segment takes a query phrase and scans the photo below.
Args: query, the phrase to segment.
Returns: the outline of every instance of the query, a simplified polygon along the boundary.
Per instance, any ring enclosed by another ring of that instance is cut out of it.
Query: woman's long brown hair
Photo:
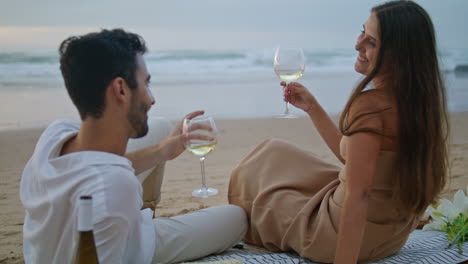
[[[425,10],[417,4],[411,1],[391,1],[375,7],[372,10],[379,22],[381,44],[373,70],[356,87],[346,105],[340,119],[340,130],[345,135],[349,135],[366,130],[348,131],[351,125],[347,121],[350,108],[353,102],[376,76],[385,64],[385,88],[396,98],[399,124],[397,158],[394,173],[394,197],[408,210],[421,214],[429,204],[433,203],[445,185],[448,171],[448,159],[447,140],[449,131],[446,103],[446,93],[438,62],[434,29],[431,19]]]

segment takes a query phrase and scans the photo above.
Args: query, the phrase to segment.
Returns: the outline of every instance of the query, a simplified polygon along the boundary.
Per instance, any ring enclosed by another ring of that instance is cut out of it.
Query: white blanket
[[[445,237],[443,232],[415,230],[410,236],[406,244],[397,254],[376,262],[371,262],[374,264],[399,264],[403,263],[426,264],[443,264],[460,263],[468,261],[468,243],[464,243],[463,248],[463,253],[460,253],[458,247],[454,246],[447,250],[448,241]],[[266,264],[311,264],[316,263],[300,257],[293,253],[278,253],[270,252],[262,248],[252,247],[254,246],[244,245],[244,249],[231,249],[221,254],[209,256],[198,260],[196,262],[208,264],[223,263]]]

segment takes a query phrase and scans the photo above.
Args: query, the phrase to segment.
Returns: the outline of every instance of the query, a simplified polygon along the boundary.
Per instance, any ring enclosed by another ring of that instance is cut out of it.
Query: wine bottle
[[[92,208],[92,196],[81,196],[79,200],[78,213],[78,238],[72,262],[74,264],[90,264],[99,263],[94,238],[93,231]]]

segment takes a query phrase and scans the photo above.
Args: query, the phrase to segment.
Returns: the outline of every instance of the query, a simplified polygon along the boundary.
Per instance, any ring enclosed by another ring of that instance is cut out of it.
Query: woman
[[[431,19],[423,8],[411,1],[393,1],[375,7],[364,25],[355,47],[358,53],[354,69],[365,76],[355,89],[348,101],[341,116],[338,129],[311,93],[300,83],[280,84],[284,86],[284,100],[307,112],[322,137],[333,152],[344,165],[343,169],[325,163],[312,154],[288,143],[278,140],[269,140],[260,145],[242,161],[232,174],[228,193],[230,203],[243,207],[249,216],[250,226],[244,241],[276,251],[293,250],[302,256],[318,262],[352,263],[378,260],[395,253],[404,245],[409,235],[417,225],[419,217],[442,190],[446,182],[447,158],[446,144],[448,132],[445,91],[438,64],[434,31]]]

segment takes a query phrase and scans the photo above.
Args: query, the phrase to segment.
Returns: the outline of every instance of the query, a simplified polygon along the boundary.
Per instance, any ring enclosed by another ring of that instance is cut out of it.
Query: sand
[[[313,151],[324,159],[332,163],[339,164],[338,161],[326,146],[309,120],[305,118],[290,120],[265,118],[248,120],[217,120],[220,133],[218,147],[213,153],[207,156],[206,162],[207,184],[220,190],[220,195],[206,199],[195,198],[191,197],[191,191],[201,185],[200,169],[198,160],[195,156],[188,153],[184,153],[176,159],[167,163],[166,172],[163,187],[162,200],[156,210],[156,216],[171,216],[206,207],[216,205],[226,204],[227,185],[230,172],[242,158],[260,142],[268,138],[279,138],[287,140]],[[19,187],[22,170],[30,156],[43,128],[13,130],[0,132],[0,264],[7,263],[22,263],[22,228],[24,213],[19,197]],[[451,199],[455,190],[466,188],[468,182],[468,112],[451,114],[451,126],[450,159],[451,164],[450,181],[442,196]]]

